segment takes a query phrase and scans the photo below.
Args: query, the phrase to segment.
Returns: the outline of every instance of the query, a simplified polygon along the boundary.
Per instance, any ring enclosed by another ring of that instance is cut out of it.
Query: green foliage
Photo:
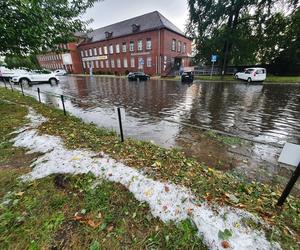
[[[21,68],[36,69],[40,69],[40,67],[35,55],[24,56],[16,55],[7,55],[4,62],[5,62],[8,68]]]
[[[217,0],[213,1],[209,0],[189,0],[188,2],[190,15],[189,22],[187,26],[187,33],[195,38],[197,51],[196,60],[199,63],[210,63],[210,58],[211,54],[218,54],[220,57],[219,63],[225,67],[229,64],[240,65],[259,63],[269,63],[277,57],[284,46],[292,41],[289,37],[289,25],[291,16],[284,13],[272,6],[281,5],[285,8],[289,9],[289,13],[293,13],[297,8],[298,1],[286,1],[283,3],[279,0],[265,1],[267,0],[231,0],[221,1]],[[299,22],[295,21],[296,24],[299,28]]]
[[[221,231],[221,229],[218,233],[218,235],[219,239],[224,240],[229,240],[230,238],[231,236],[232,238],[232,231],[227,229],[223,230],[225,231]]]
[[[65,43],[73,39],[74,33],[77,32],[84,31],[88,22],[81,21],[80,16],[98,0],[12,0],[6,0],[4,1],[0,1],[0,10],[1,14],[0,19],[0,55],[15,54],[24,55],[46,49],[53,48],[56,44]]]

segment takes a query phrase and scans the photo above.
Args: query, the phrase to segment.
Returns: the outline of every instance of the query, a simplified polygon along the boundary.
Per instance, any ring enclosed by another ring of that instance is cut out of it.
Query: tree
[[[283,1],[277,0],[189,0],[188,2],[190,15],[187,30],[189,34],[195,38],[196,43],[196,47],[200,55],[198,57],[208,61],[207,51],[211,52],[218,53],[221,59],[222,72],[225,73],[229,62],[240,63],[250,63],[259,60],[258,54],[254,52],[258,50],[258,46],[264,34],[265,24],[274,14],[275,10],[274,6],[279,4]],[[298,5],[298,0],[286,0],[286,8],[294,8]],[[273,23],[273,19],[269,24]]]
[[[31,53],[35,53],[45,49],[53,48],[55,45],[68,42],[73,38],[75,32],[85,31],[88,21],[83,21],[79,18],[86,10],[87,8],[92,7],[97,0],[5,0],[1,0],[0,5],[0,55],[16,54],[17,55],[27,55]]]
[[[20,56],[10,55],[6,56],[4,61],[7,67],[12,69],[13,68],[23,68],[34,69],[38,69],[40,68],[39,64],[35,55],[32,54],[28,56]]]

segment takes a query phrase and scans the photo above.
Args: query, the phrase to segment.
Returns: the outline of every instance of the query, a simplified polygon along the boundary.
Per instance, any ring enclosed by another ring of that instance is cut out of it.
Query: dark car
[[[183,82],[192,83],[194,79],[194,77],[193,72],[183,72],[181,75],[181,82]]]
[[[151,78],[150,77],[150,76],[142,72],[133,72],[128,74],[128,79],[131,80],[138,80],[145,81]]]

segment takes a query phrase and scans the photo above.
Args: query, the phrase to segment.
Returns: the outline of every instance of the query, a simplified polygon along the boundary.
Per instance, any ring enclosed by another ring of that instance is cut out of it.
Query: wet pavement
[[[284,143],[289,142],[300,144],[300,85],[294,84],[253,84],[249,85],[245,83],[195,83],[191,85],[182,84],[178,81],[152,80],[145,82],[130,82],[122,78],[98,77],[62,77],[59,86],[52,86],[46,84],[25,88],[25,92],[37,97],[36,88],[40,88],[42,92],[42,101],[57,106],[61,107],[60,99],[52,95],[66,95],[66,110],[82,118],[86,121],[95,123],[99,126],[119,130],[116,111],[116,107],[122,107],[124,136],[153,142],[165,147],[180,147],[189,155],[198,159],[203,159],[203,155],[208,155],[206,146],[208,142],[198,137],[204,132],[198,128],[208,128],[239,136],[255,142],[248,141],[243,147],[227,147],[224,153],[212,146],[209,155],[226,154],[224,161],[233,161],[220,169],[227,169],[244,173],[251,179],[268,180],[269,182],[290,174],[289,170],[286,174],[282,174],[283,168],[277,165],[277,158]],[[204,160],[207,165],[216,163]]]

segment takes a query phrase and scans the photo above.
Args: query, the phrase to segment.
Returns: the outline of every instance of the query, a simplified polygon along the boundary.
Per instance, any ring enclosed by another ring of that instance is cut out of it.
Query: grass
[[[300,83],[300,76],[281,76],[267,75],[267,77],[264,83]],[[211,77],[209,76],[196,76],[195,78],[196,80],[215,81],[222,81],[221,77],[215,75]],[[223,81],[232,81],[239,82],[242,80],[237,80],[231,75],[225,75]]]
[[[43,115],[50,119],[39,128],[40,132],[55,135],[61,136],[68,148],[88,148],[94,151],[102,151],[132,167],[145,170],[153,179],[165,180],[188,187],[193,191],[200,200],[210,202],[215,202],[245,209],[261,216],[271,226],[267,231],[269,239],[278,241],[284,249],[297,249],[300,241],[299,237],[300,227],[300,200],[291,196],[283,208],[279,209],[276,205],[281,189],[255,182],[247,182],[229,174],[225,174],[203,165],[192,159],[185,157],[183,153],[175,149],[167,150],[150,143],[128,139],[122,144],[114,132],[104,129],[100,129],[93,125],[84,123],[79,119],[71,116],[65,117],[62,111],[51,108],[39,103],[30,97],[23,97],[18,93],[8,91],[0,88],[0,97],[14,102],[18,104],[11,108],[17,110],[20,104],[30,105]],[[46,215],[42,223],[50,222],[53,226],[48,229],[49,238],[28,238],[27,245],[33,240],[40,246],[48,245],[57,237],[58,231],[70,226],[70,218],[76,213],[85,209],[89,217],[96,221],[97,214],[104,203],[101,213],[105,214],[109,211],[114,214],[104,220],[107,229],[101,237],[108,238],[104,243],[102,238],[98,238],[88,226],[83,222],[78,223],[80,228],[75,227],[73,237],[79,237],[80,243],[71,238],[77,244],[85,244],[84,248],[89,245],[107,247],[109,243],[118,248],[118,242],[128,242],[128,246],[132,248],[143,248],[147,246],[156,248],[204,248],[199,238],[195,237],[195,229],[188,221],[176,227],[172,225],[164,225],[157,220],[151,227],[142,226],[146,217],[151,218],[148,208],[134,200],[131,194],[118,185],[106,183],[102,183],[99,192],[95,194],[95,190],[85,190],[93,181],[93,177],[78,176],[74,177],[68,176],[70,189],[62,194],[64,198],[60,199],[61,191],[54,189],[53,182],[53,176],[36,182],[40,185],[44,185],[36,191],[44,189],[52,191],[44,193],[46,197],[39,197],[43,200],[52,199],[48,193],[59,193],[59,198],[44,205],[55,204],[66,206],[69,213],[57,214],[60,210],[54,209],[53,213],[59,217],[58,221],[54,220],[52,214]],[[217,137],[223,144],[239,144],[238,140],[225,137]],[[120,233],[112,236],[107,230],[111,226]],[[107,196],[98,202],[94,200],[101,197],[101,190],[106,190]],[[125,218],[126,223],[121,225],[112,219],[118,217],[121,221]],[[129,224],[136,218],[140,221],[129,228],[124,225]],[[126,217],[122,209],[124,205],[131,216]],[[7,238],[13,231],[8,231],[1,237]],[[238,200],[231,201],[230,194],[234,195]],[[84,198],[83,203],[77,200],[82,194]],[[97,202],[97,206],[91,208],[93,201]],[[121,201],[115,205],[111,204],[115,201]],[[208,136],[215,138],[214,133]],[[30,196],[37,197],[33,192]],[[135,237],[128,238],[132,233]],[[70,196],[69,192],[77,194]],[[28,188],[35,188],[34,184]],[[121,237],[116,241],[114,237]],[[12,184],[9,190],[16,185]],[[17,119],[22,121],[21,116]],[[106,184],[110,187],[105,189]],[[11,212],[12,206],[7,213]],[[159,231],[155,230],[158,225]],[[142,231],[142,236],[138,233]],[[13,244],[14,240],[9,240]],[[147,245],[137,245],[142,243]],[[115,194],[112,190],[116,190]],[[131,201],[134,205],[130,205]]]

